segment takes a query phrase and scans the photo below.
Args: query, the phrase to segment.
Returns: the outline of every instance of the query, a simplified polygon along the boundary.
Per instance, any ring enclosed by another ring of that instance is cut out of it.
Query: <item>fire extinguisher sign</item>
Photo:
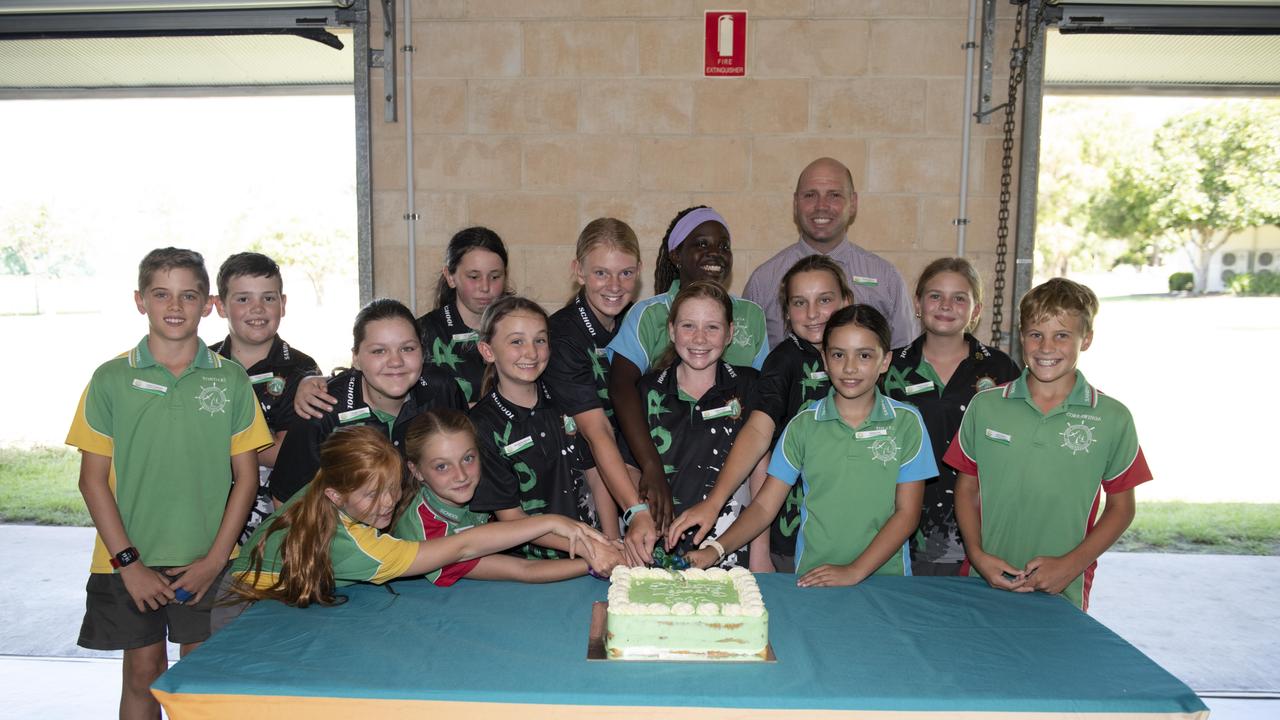
[[[747,34],[746,30],[747,18],[747,11],[705,11],[705,63],[704,76],[709,77],[739,77],[745,75],[745,65]]]

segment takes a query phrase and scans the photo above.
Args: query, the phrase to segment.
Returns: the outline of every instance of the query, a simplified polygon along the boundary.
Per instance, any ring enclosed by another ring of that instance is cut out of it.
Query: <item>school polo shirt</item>
[[[1064,403],[1043,414],[1030,396],[1026,371],[1006,386],[976,394],[964,415],[959,432],[943,460],[959,471],[979,478],[983,550],[1021,568],[1035,556],[1061,556],[1076,548],[1093,526],[1102,491],[1108,494],[1126,491],[1152,478],[1129,410],[1118,401],[1097,391],[1077,369],[1074,387]],[[1096,562],[1066,588],[1062,595],[1085,610]]]
[[[111,458],[108,480],[130,541],[140,552],[142,561],[151,566],[183,566],[207,554],[222,521],[232,482],[230,457],[271,446],[272,438],[243,368],[214,353],[200,340],[192,363],[176,378],[152,357],[145,336],[132,350],[98,367],[81,398],[65,442],[81,450]],[[108,552],[99,534],[95,542],[91,573],[112,573]]]
[[[564,411],[572,416],[597,408],[604,409],[607,417],[612,417],[613,413],[608,391],[609,360],[605,349],[615,336],[620,324],[615,322],[613,331],[605,328],[580,291],[573,300],[551,316],[548,328],[551,349],[549,362],[542,378]]]
[[[839,415],[832,390],[824,399],[802,410],[789,422],[772,457],[767,473],[791,486],[799,480],[805,485],[796,555],[797,575],[823,564],[848,565],[864,551],[895,511],[897,484],[924,480],[938,474],[924,423],[915,407],[887,398],[875,390],[875,404],[869,416],[857,428],[850,428]],[[881,575],[911,575],[909,552],[905,542],[903,549],[874,572]]]
[[[535,408],[525,408],[503,397],[495,388],[472,408],[470,416],[476,427],[481,460],[481,479],[469,508],[477,512],[490,512],[519,507],[528,515],[559,514],[592,525],[596,524],[583,476],[583,471],[595,466],[579,437],[573,419],[562,411],[543,382],[537,382],[538,399]],[[528,558],[568,558],[568,553],[527,543],[521,553]]]
[[[311,357],[293,348],[277,335],[274,339],[266,357],[246,370],[267,424],[273,433],[287,431],[296,418],[293,408],[293,401],[298,385],[303,378],[319,374],[318,364]],[[232,339],[229,334],[224,340],[211,346],[212,350],[232,360]]]
[[[424,484],[420,484],[417,499],[401,516],[391,533],[402,540],[421,541],[447,537],[488,522],[489,515],[473,512],[466,507],[459,507],[445,501]],[[447,565],[426,575],[427,580],[438,586],[449,586],[468,574],[480,561],[480,557]]]
[[[403,576],[417,555],[418,542],[399,539],[358,521],[339,510],[337,526],[330,542],[330,557],[335,587],[349,586],[357,582],[383,583]],[[255,531],[238,558],[232,564],[231,570],[243,584],[251,584],[260,590],[275,584],[282,566],[281,547],[290,529],[270,533],[271,526],[286,510],[304,497],[306,493],[299,493],[279,509]],[[252,556],[258,545],[263,545],[263,560],[260,574],[256,576],[250,571]]]
[[[620,353],[634,364],[642,373],[646,372],[671,343],[667,325],[671,304],[679,290],[680,284],[677,279],[667,292],[638,302],[626,313],[619,331],[608,347],[611,360],[614,353]],[[760,368],[769,351],[763,310],[755,302],[732,295],[734,336],[722,359],[733,365]]]
[[[308,484],[320,466],[320,446],[336,429],[364,425],[379,427],[403,454],[406,429],[412,419],[428,409],[442,407],[466,411],[466,402],[458,386],[446,373],[430,366],[423,372],[394,419],[370,407],[363,398],[362,372],[354,369],[348,370],[327,381],[327,392],[339,401],[319,418],[298,419],[286,436],[267,484],[273,498],[284,502]]]
[[[687,395],[678,386],[677,369],[681,363],[678,359],[671,367],[644,375],[638,383],[638,390],[646,405],[646,419],[656,448],[662,460],[676,514],[704,499],[713,486],[737,435],[752,410],[750,404],[752,387],[759,373],[750,368],[732,366],[722,360],[717,363],[714,384],[698,399]],[[743,496],[735,496],[721,510],[713,536],[721,535],[741,512]],[[726,557],[726,562],[747,566],[746,549],[727,548],[733,557]]]
[[[452,374],[468,403],[475,402],[479,396],[485,364],[477,348],[478,333],[463,321],[455,303],[450,303],[421,316],[417,321],[420,339],[423,347],[424,366],[434,366]]]
[[[923,506],[915,550],[915,559],[938,563],[958,563],[964,561],[964,551],[955,514],[954,494],[956,471],[941,461],[959,427],[967,405],[976,393],[1002,385],[1018,377],[1019,371],[1011,359],[997,348],[988,347],[966,332],[969,352],[956,368],[949,382],[944,383],[923,355],[924,335],[893,353],[890,367],[881,380],[881,390],[894,399],[911,403],[920,410],[931,440],[933,454],[938,463],[939,477],[929,479],[925,487]]]
[[[775,448],[788,421],[803,407],[826,396],[830,386],[821,355],[812,344],[789,333],[768,355],[755,386],[756,401],[753,409],[763,411],[773,420],[775,427],[770,445]],[[770,529],[770,552],[792,557],[795,553],[796,533],[799,526],[803,484],[797,482],[788,494],[783,506]]]

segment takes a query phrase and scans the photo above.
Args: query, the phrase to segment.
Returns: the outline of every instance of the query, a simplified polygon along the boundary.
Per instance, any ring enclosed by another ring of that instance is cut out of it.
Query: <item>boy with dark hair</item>
[[[1134,487],[1152,478],[1140,446],[1130,411],[1122,404],[1092,387],[1077,368],[1079,356],[1093,341],[1092,323],[1099,302],[1089,287],[1058,277],[1030,290],[1020,303],[1020,333],[1025,368],[1020,377],[1003,386],[980,392],[971,401],[944,460],[959,471],[955,491],[956,515],[966,549],[968,573],[982,576],[992,587],[1014,591],[1060,594],[1086,611],[1097,558],[1123,534],[1135,515]],[[1105,510],[1096,516],[1102,493],[1106,495]]]
[[[260,253],[242,252],[228,257],[219,270],[217,278],[218,295],[213,300],[219,315],[228,321],[228,335],[224,340],[211,346],[211,350],[235,361],[245,368],[275,443],[258,454],[259,486],[255,502],[240,536],[240,543],[246,542],[253,530],[276,509],[267,488],[267,481],[286,433],[296,417],[293,408],[293,401],[299,382],[307,376],[320,374],[316,362],[309,356],[293,348],[278,335],[279,324],[285,314],[287,297],[283,292],[280,268],[274,260]]]
[[[257,488],[256,449],[270,446],[271,438],[243,369],[208,349],[197,335],[199,320],[210,312],[209,284],[202,257],[193,251],[167,247],[149,252],[140,265],[136,306],[148,318],[149,332],[133,349],[98,367],[82,396],[66,440],[82,453],[79,487],[98,532],[87,590],[86,612],[78,643],[89,649],[124,650],[123,683],[120,710],[121,718],[159,717],[160,709],[148,687],[167,667],[166,636],[186,654],[209,636],[213,592],[233,550]]]

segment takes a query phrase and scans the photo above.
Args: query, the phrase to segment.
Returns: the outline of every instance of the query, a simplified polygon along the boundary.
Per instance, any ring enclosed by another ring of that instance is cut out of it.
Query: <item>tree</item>
[[[323,233],[313,228],[307,227],[295,220],[288,229],[277,229],[268,232],[251,243],[249,250],[269,255],[282,266],[296,267],[303,272],[311,283],[318,304],[323,304],[324,282],[328,275],[342,272],[344,261],[350,266],[352,241],[350,233],[342,229],[333,229]]]
[[[32,277],[36,314],[41,313],[40,279],[89,274],[89,270],[84,247],[73,238],[73,234],[54,218],[45,204],[34,207],[18,207],[10,210],[0,225],[0,274]]]
[[[1129,240],[1136,252],[1159,254],[1183,247],[1195,269],[1195,292],[1203,292],[1207,284],[1210,259],[1231,235],[1251,227],[1280,222],[1280,111],[1274,103],[1247,101],[1221,103],[1169,120],[1156,133],[1150,153],[1119,162],[1110,170],[1108,187],[1092,198],[1089,229],[1107,236]]]

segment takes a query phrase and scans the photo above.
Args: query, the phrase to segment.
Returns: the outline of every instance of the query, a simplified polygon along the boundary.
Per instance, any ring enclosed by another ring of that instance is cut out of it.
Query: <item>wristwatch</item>
[[[130,546],[109,559],[111,566],[115,569],[120,569],[137,561],[140,556],[139,551],[134,547]]]

